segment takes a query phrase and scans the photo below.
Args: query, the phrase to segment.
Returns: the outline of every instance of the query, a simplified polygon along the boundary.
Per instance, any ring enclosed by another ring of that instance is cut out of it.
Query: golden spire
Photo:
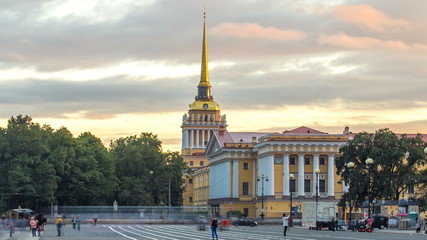
[[[210,87],[211,86],[209,80],[208,61],[208,51],[206,33],[206,11],[204,8],[204,18],[203,33],[203,37],[202,56],[201,75],[199,84],[198,86]]]

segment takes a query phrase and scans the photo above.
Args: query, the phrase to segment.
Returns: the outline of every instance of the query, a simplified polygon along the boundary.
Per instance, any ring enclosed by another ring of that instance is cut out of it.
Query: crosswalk
[[[105,225],[103,226],[122,238],[119,239],[138,240],[143,240],[147,239],[154,240],[195,240],[212,239],[210,228],[204,231],[197,230],[195,225]],[[317,240],[317,237],[313,238],[312,237],[300,234],[289,234],[285,239],[280,231],[270,232],[259,232],[256,228],[246,228],[242,227],[236,228],[234,227],[227,231],[218,231],[219,239],[224,240],[239,240],[237,239],[253,240],[257,239],[268,240],[288,239],[289,240]]]

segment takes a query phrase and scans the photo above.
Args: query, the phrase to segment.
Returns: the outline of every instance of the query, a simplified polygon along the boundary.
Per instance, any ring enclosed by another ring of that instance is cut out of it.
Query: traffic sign
[[[295,205],[298,205],[299,202],[298,203],[296,200]]]
[[[229,210],[232,210],[233,206],[231,204],[229,207]]]

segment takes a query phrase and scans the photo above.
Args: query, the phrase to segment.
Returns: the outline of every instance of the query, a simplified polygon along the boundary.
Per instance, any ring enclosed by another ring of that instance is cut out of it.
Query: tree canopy
[[[101,140],[89,132],[85,132],[75,138],[67,128],[63,127],[56,130],[47,125],[42,125],[33,122],[31,117],[19,115],[10,119],[6,128],[0,128],[0,185],[0,211],[21,206],[37,210],[40,206],[48,206],[52,203],[62,205],[111,205],[116,199],[122,205],[166,205],[168,201],[168,180],[171,179],[171,199],[172,205],[182,205],[183,179],[183,173],[187,168],[179,152],[162,152],[161,141],[153,133],[143,133],[139,136],[130,136],[112,141],[109,150],[102,144]]]
[[[422,183],[422,177],[420,167],[426,165],[426,157],[424,151],[426,144],[422,139],[422,135],[419,134],[413,137],[409,137],[406,135],[397,135],[388,129],[380,129],[374,133],[362,132],[358,134],[344,146],[340,150],[341,156],[336,159],[336,166],[337,172],[341,177],[340,181],[348,185],[350,180],[350,187],[349,192],[344,195],[343,200],[348,201],[350,195],[356,206],[360,206],[368,197],[369,171],[371,174],[371,183],[370,187],[371,199],[385,199],[398,200],[408,188]],[[369,158],[373,159],[373,163],[369,166],[365,161]],[[349,161],[354,163],[354,168],[347,168]]]

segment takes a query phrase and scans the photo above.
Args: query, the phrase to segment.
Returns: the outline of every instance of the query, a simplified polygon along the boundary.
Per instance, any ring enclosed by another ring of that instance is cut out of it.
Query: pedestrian
[[[44,218],[43,214],[37,214],[37,217],[36,215],[35,219],[37,223],[37,228],[38,236],[39,238],[42,230],[42,227],[44,223]]]
[[[93,219],[93,225],[96,226],[97,222],[98,218],[97,220],[97,215],[95,215]]]
[[[212,235],[212,239],[215,240],[216,237],[216,240],[218,240],[217,230],[218,224],[217,218],[213,218],[212,222],[211,223],[211,229]]]
[[[37,227],[37,223],[34,217],[31,217],[31,218],[30,222],[29,222],[32,234],[32,237],[36,237],[37,235],[36,236]]]
[[[339,230],[338,220],[336,219],[334,223],[335,229],[336,231],[340,231]]]
[[[335,218],[333,217],[330,223],[329,222],[329,226],[328,229],[332,230],[334,233],[335,229]]]
[[[76,219],[77,226],[77,230],[80,231],[80,227],[81,221],[80,215],[78,215]]]
[[[282,221],[283,226],[284,230],[284,236],[286,236],[288,227],[289,225],[289,216],[288,218],[286,214],[283,214]]]
[[[421,233],[421,226],[419,222],[417,221],[415,226],[416,228],[416,233]]]
[[[63,220],[61,216],[62,215],[57,215],[57,219],[56,219],[55,223],[57,230],[57,236],[61,236],[61,229],[63,225]]]
[[[10,237],[12,237],[12,236],[15,231],[14,223],[11,218],[9,221],[9,226],[8,226],[10,234]]]
[[[74,231],[76,228],[76,218],[77,217],[73,216],[72,220],[72,224]]]

